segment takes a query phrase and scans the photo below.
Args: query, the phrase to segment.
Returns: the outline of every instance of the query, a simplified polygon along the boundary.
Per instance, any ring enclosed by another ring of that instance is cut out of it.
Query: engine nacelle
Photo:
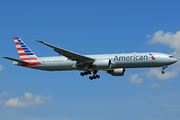
[[[108,70],[107,73],[111,74],[113,76],[124,76],[125,72],[125,69],[123,68],[117,68],[119,69]]]
[[[110,68],[111,60],[105,60],[101,59],[103,60],[96,60],[92,65],[90,68],[101,70],[108,70]]]

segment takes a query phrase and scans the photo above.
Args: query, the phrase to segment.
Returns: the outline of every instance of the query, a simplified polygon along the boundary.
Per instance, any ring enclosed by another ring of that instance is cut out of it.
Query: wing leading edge
[[[73,61],[76,61],[80,64],[90,64],[94,62],[95,60],[95,59],[81,55],[67,50],[60,48],[50,44],[46,43],[42,41],[36,40],[36,41],[41,43],[49,47],[53,48],[55,52],[59,53],[59,55],[62,55]]]

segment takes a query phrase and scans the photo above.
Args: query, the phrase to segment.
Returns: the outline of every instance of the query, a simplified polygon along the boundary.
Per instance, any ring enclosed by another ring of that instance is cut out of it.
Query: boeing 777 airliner
[[[88,55],[83,55],[72,52],[55,46],[42,41],[36,40],[36,41],[41,43],[51,48],[60,55],[64,55],[62,56],[50,57],[37,57],[27,45],[18,37],[14,37],[14,41],[19,55],[21,60],[8,57],[2,57],[7,59],[12,60],[14,65],[16,65],[30,68],[48,71],[60,71],[71,70],[75,70],[84,71],[79,74],[82,76],[90,74],[93,72],[93,75],[88,78],[92,80],[100,77],[101,76],[97,75],[98,70],[102,70],[105,71],[113,76],[124,76],[126,67],[127,68],[137,68],[158,67],[162,67],[162,74],[166,73],[165,72],[164,70],[167,66],[177,62],[177,60],[174,56],[162,53],[153,52],[143,53],[136,53],[110,54]]]

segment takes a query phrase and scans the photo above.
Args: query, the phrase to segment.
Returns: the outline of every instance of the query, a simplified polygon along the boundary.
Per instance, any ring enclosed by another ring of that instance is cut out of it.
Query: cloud
[[[151,35],[147,34],[146,38],[149,38],[153,36],[153,34]]]
[[[3,104],[8,107],[27,107],[31,105],[39,104],[50,103],[52,102],[52,99],[50,95],[49,94],[46,98],[45,96],[33,95],[32,93],[28,93],[28,92],[24,94],[25,95],[20,98],[19,97],[13,98],[11,98]]]
[[[179,48],[180,44],[180,31],[178,31],[174,34],[170,33],[172,32],[165,33],[161,30],[159,31],[157,31],[154,35],[149,41],[150,44],[161,43],[162,44],[166,44],[170,46],[170,47],[175,49],[179,51],[180,51],[180,46]]]
[[[154,84],[149,87],[151,88],[161,88],[162,84],[160,84],[154,83]]]
[[[173,71],[169,72],[166,72],[166,73],[162,75],[160,72],[160,70],[156,69],[150,69],[147,74],[147,77],[155,76],[159,79],[166,80],[164,79],[169,79],[173,77],[176,77],[177,76],[179,71],[180,71],[180,46],[179,48],[180,44],[180,31],[175,32],[177,33],[172,33],[170,32],[164,33],[164,31],[160,30],[156,32],[151,36],[152,35],[146,35],[148,36],[146,37],[151,39],[147,42],[150,44],[157,44],[157,43],[161,44],[165,44],[169,46],[169,47],[174,49],[175,51],[172,53],[171,54],[175,56],[178,60],[176,64],[177,65],[173,67]]]
[[[0,100],[0,104],[2,104],[4,101],[5,100]]]
[[[2,71],[5,67],[6,66],[0,65],[0,71]]]
[[[173,77],[175,77],[179,74],[178,73],[173,71],[169,72],[167,70],[165,74],[161,74],[161,71],[157,68],[153,68],[149,70],[146,75],[149,79],[150,78],[153,76],[157,77],[158,79],[165,80],[169,79]]]
[[[171,78],[176,77],[178,76],[178,72],[172,71],[166,71],[165,74],[162,74],[160,70],[157,68],[152,68],[148,71],[146,71],[139,74],[139,73],[132,75],[130,75],[130,82],[133,83],[140,83],[144,80],[138,76],[141,75],[143,77],[148,77],[150,79],[151,77],[155,77],[160,80],[167,80]],[[159,84],[154,83],[151,87],[150,85],[150,88],[154,88],[161,87],[161,85]]]
[[[171,53],[178,59],[180,59],[180,46],[179,48],[180,44],[180,31],[178,31],[174,34],[170,32],[165,33],[161,30],[159,31],[158,31],[154,33],[152,38],[147,42],[150,44],[157,44],[155,43],[165,44],[169,46],[171,48],[175,49],[175,52]],[[180,64],[180,62],[176,62],[178,63],[179,66]],[[148,34],[147,36],[149,36]]]
[[[0,95],[0,97],[9,96],[11,95],[11,93],[6,91],[4,93],[3,91]]]
[[[140,78],[139,79],[139,74],[137,73],[138,74],[131,75],[130,78],[131,83],[140,83],[144,80]]]
[[[153,77],[157,77],[157,79],[164,80],[165,80],[178,76],[178,72],[180,71],[180,46],[179,48],[180,44],[180,31],[178,31],[174,34],[170,32],[165,33],[161,30],[158,31],[152,34],[147,34],[146,38],[150,38],[149,39],[148,43],[151,44],[157,44],[157,43],[161,44],[165,44],[169,46],[169,47],[174,49],[175,51],[172,53],[171,54],[175,56],[178,60],[175,67],[174,65],[173,67],[173,71],[165,71],[165,74],[162,74],[160,70],[156,68],[157,69],[151,69],[148,71],[142,73],[140,74],[149,78]],[[131,75],[130,77],[130,81],[133,83],[140,83],[144,80],[141,78],[139,78],[139,74],[134,74],[136,75]],[[156,87],[154,86],[156,85],[152,86],[150,87]]]

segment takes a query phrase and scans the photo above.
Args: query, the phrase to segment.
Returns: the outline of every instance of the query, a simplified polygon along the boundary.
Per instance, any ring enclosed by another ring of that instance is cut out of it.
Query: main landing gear
[[[93,76],[90,76],[89,79],[92,80],[98,78],[100,78],[99,74],[98,76],[97,73],[99,71],[93,71]]]
[[[97,73],[99,71],[96,70],[94,71],[93,72],[93,76],[91,76],[88,78],[91,80],[98,78],[100,78],[99,74],[98,76]],[[86,72],[81,72],[80,75],[82,76],[90,74],[89,75],[91,74],[91,71],[84,71]]]
[[[164,72],[165,68],[167,68],[167,66],[163,66],[162,69],[161,73],[164,74],[165,74],[165,70]]]
[[[89,74],[90,76],[91,72],[92,71],[87,71],[85,72],[81,72],[80,74],[81,76],[88,75]]]

